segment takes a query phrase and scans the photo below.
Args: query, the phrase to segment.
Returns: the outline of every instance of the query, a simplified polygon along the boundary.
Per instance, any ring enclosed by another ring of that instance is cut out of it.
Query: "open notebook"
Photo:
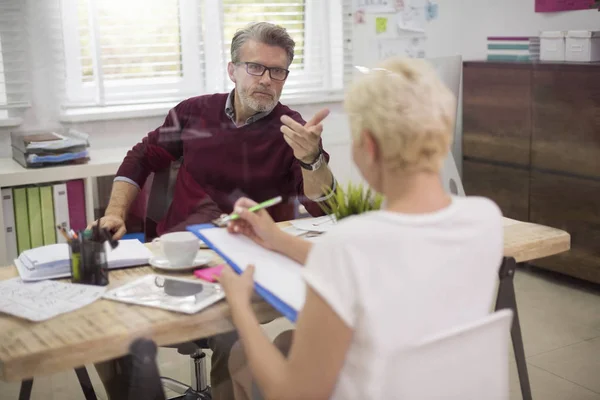
[[[44,246],[24,251],[14,261],[22,280],[25,281],[36,281],[48,279],[63,278],[71,277],[68,245],[64,243]],[[112,251],[107,242],[107,263],[109,269],[129,267],[147,264],[152,252],[142,243],[134,238],[130,240],[120,240],[118,246]]]
[[[306,292],[305,283],[301,274],[302,265],[278,253],[262,248],[246,237],[239,235],[229,234],[225,228],[216,228],[212,225],[194,225],[186,228],[195,234],[222,257],[236,272],[241,273],[250,264],[255,265],[255,289],[262,297],[293,323],[296,319],[298,313],[304,305]]]

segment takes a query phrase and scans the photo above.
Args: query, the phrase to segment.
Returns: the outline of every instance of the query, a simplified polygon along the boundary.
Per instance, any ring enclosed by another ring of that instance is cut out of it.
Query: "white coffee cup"
[[[154,238],[153,243],[159,244],[162,252],[169,262],[172,267],[177,267],[192,266],[197,254],[199,250],[200,242],[198,238],[191,232],[173,232],[162,235],[160,238]]]

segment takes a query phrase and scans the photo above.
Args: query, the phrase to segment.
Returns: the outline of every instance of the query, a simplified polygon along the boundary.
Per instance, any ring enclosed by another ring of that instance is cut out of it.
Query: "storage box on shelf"
[[[566,32],[562,31],[546,31],[540,33],[540,60],[545,61],[565,61],[566,48],[566,44],[565,40]]]
[[[600,31],[568,31],[566,39],[566,61],[587,62],[595,62],[600,61]]]

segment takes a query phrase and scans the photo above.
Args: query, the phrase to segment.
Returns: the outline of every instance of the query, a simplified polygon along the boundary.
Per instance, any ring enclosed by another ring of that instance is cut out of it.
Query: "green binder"
[[[30,249],[31,245],[29,233],[29,224],[27,200],[27,195],[26,188],[13,188],[13,198],[15,217],[15,224],[17,239],[17,245],[19,254],[24,251]]]
[[[27,187],[27,200],[29,219],[29,233],[32,248],[36,248],[44,245],[42,229],[42,215],[41,210],[40,187]]]
[[[56,232],[54,210],[52,186],[42,186],[40,189],[41,207],[43,240],[44,245],[56,244]]]

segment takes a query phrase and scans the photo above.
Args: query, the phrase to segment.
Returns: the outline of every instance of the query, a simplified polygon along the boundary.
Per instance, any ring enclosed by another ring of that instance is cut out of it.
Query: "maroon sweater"
[[[299,114],[280,103],[266,116],[253,123],[237,128],[225,113],[227,94],[215,94],[191,98],[182,102],[172,109],[161,127],[151,132],[128,152],[116,175],[128,178],[142,187],[151,172],[156,172],[168,167],[171,162],[183,158],[174,189],[173,200],[163,220],[158,223],[157,230],[159,235],[169,231],[184,230],[187,225],[208,222],[224,213],[231,213],[236,200],[244,195],[258,202],[281,195],[284,201],[268,210],[276,222],[295,218],[294,201],[297,197],[312,215],[323,215],[319,205],[305,198],[301,168],[280,131],[282,115],[287,115],[304,125],[305,123]],[[325,158],[329,161],[329,155],[325,152]]]

